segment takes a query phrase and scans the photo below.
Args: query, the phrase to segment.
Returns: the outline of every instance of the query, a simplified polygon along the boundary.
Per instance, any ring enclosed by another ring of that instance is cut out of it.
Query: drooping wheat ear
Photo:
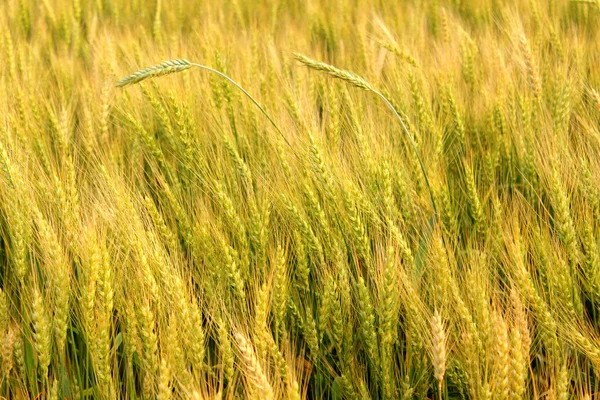
[[[269,302],[270,304],[269,294],[270,288],[266,281],[264,282],[261,287],[258,293],[255,304],[255,323],[254,323],[256,335],[255,343],[259,357],[264,359],[266,356],[268,340],[270,336],[270,332],[267,323],[267,319],[269,311]]]
[[[172,313],[168,321],[166,337],[166,346],[167,362],[173,366],[172,376],[176,379],[180,379],[182,384],[187,386],[191,384],[192,378],[191,372],[188,369],[184,349],[182,346],[184,341],[183,337],[180,338],[179,330],[181,324],[177,319],[181,317],[181,313]]]
[[[325,72],[334,77],[345,81],[361,89],[369,91],[375,91],[375,89],[363,78],[349,71],[340,69],[328,64],[311,59],[303,55],[297,53],[293,53],[294,57],[303,64],[309,68],[312,69]]]
[[[23,338],[19,334],[14,344],[13,355],[16,362],[16,367],[17,365],[16,371],[20,374],[25,374],[25,360],[24,349]]]
[[[75,18],[76,21],[80,21],[81,19],[82,12],[81,5],[81,1],[79,0],[74,0],[73,3],[73,14]]]
[[[49,399],[59,399],[60,397],[58,393],[58,382],[56,378],[54,378],[50,389]]]
[[[192,67],[192,63],[184,59],[177,59],[173,60],[169,60],[161,63],[138,71],[118,81],[116,85],[118,87],[125,86],[131,84],[135,84],[149,78],[165,75],[182,71]]]
[[[379,44],[383,47],[397,56],[409,64],[414,67],[418,67],[417,61],[407,52],[400,49],[392,42],[388,42],[380,41]]]
[[[189,321],[187,324],[187,334],[185,338],[190,355],[195,367],[199,369],[204,364],[205,349],[206,335],[202,323],[202,312],[197,303],[196,302],[192,302],[185,305],[189,317]]]
[[[447,13],[445,9],[441,10],[440,22],[442,27],[443,37],[443,44],[448,45],[450,41],[450,33],[448,17]]]
[[[440,313],[436,310],[431,321],[432,339],[432,358],[434,370],[434,376],[438,383],[439,388],[441,393],[444,376],[446,369],[446,333]]]
[[[275,260],[274,277],[274,290],[272,296],[273,301],[272,312],[274,316],[276,329],[275,330],[275,334],[281,334],[287,309],[286,299],[288,290],[287,259],[287,255],[281,246],[278,246],[277,253]]]
[[[562,364],[559,368],[557,372],[556,381],[556,390],[555,388],[556,395],[557,400],[566,400],[570,398],[569,394],[570,381],[569,372],[566,365]]]
[[[514,263],[515,267],[514,276],[519,294],[529,302],[536,317],[540,330],[540,338],[551,356],[555,356],[559,345],[557,334],[557,324],[550,310],[548,305],[541,296],[534,284],[533,279],[526,265],[522,245],[518,236],[511,250],[514,255]]]

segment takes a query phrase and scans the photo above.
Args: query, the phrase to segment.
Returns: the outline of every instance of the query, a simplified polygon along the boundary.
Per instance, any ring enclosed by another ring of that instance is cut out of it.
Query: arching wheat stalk
[[[427,186],[434,211],[437,217],[438,213],[432,189],[423,163],[415,143],[404,121],[396,109],[388,98],[372,86],[370,83],[360,76],[347,70],[343,70],[325,63],[311,59],[301,54],[293,53],[294,57],[308,68],[325,72],[333,77],[347,82],[361,89],[372,92],[382,99],[391,110],[399,121],[404,131],[410,142],[412,148],[416,156]]]
[[[179,72],[194,67],[201,68],[217,75],[225,79],[247,96],[266,117],[290,148],[295,156],[298,157],[293,148],[283,133],[271,117],[256,99],[252,96],[239,84],[225,74],[219,71],[201,64],[194,63],[184,59],[167,60],[161,63],[138,71],[126,77],[119,80],[115,86],[122,87],[131,84],[136,84],[146,79],[174,73]]]

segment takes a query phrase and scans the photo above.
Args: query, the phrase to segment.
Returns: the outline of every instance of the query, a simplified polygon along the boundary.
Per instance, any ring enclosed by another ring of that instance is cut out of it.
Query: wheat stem
[[[262,112],[290,148],[295,156],[298,157],[290,143],[273,119],[266,111],[260,103],[239,84],[227,75],[217,70],[201,64],[190,62],[184,59],[174,59],[138,71],[118,81],[116,87],[122,87],[131,84],[135,84],[149,78],[155,77],[178,72],[194,67],[200,68],[222,77],[238,89],[253,102],[256,107]]]

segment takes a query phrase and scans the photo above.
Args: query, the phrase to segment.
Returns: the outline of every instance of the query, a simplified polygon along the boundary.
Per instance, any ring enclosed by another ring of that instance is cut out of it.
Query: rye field
[[[595,0],[225,0],[2,0],[0,8],[0,399],[294,399],[558,399],[600,399],[600,3]]]

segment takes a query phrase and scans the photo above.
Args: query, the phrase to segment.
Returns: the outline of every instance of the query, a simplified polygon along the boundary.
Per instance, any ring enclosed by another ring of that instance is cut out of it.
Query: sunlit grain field
[[[600,398],[600,6],[595,0],[411,0],[214,0],[3,0],[0,7],[0,399],[593,399]]]

